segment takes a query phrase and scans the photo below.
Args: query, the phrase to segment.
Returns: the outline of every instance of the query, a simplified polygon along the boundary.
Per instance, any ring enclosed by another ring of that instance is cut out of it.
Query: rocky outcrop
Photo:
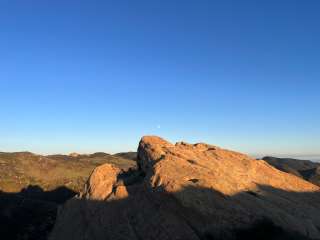
[[[81,197],[92,200],[105,200],[112,193],[114,186],[115,185],[117,181],[117,177],[121,171],[120,169],[110,164],[105,164],[101,166],[96,168],[93,172],[89,178],[88,182],[85,184],[84,191],[80,194],[80,198]]]
[[[267,156],[263,158],[263,160],[278,169],[285,172],[290,173],[306,180],[316,185],[320,186],[320,163],[307,160],[301,160],[289,158],[279,158]]]
[[[50,237],[51,240],[68,239],[202,239],[276,239],[301,239],[320,239],[320,204],[319,187],[290,174],[280,171],[263,161],[259,161],[240,153],[222,149],[218,147],[201,143],[192,145],[182,142],[174,145],[158,137],[142,137],[138,150],[138,159],[139,171],[124,172],[109,164],[98,167],[92,174],[83,192],[77,197],[67,202],[59,212],[58,220]]]

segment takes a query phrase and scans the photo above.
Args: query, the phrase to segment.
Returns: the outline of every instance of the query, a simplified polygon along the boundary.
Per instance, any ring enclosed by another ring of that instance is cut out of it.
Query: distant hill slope
[[[301,160],[289,158],[279,158],[267,156],[261,159],[267,162],[271,165],[280,170],[295,175],[313,183],[319,186],[320,186],[320,163],[313,162],[308,160]]]
[[[136,160],[137,158],[137,152],[120,152],[122,153],[118,153],[113,156],[124,158],[127,159]]]
[[[136,162],[132,158],[128,158],[124,155],[112,155],[102,152],[86,155],[54,155],[44,156],[38,155],[28,152],[17,152],[15,153],[0,153],[0,190],[4,192],[19,192],[23,189],[31,185],[36,185],[40,187],[45,191],[54,189],[58,187],[64,186],[76,192],[82,189],[83,185],[94,168],[105,163],[111,163],[121,168],[125,169],[136,166]]]

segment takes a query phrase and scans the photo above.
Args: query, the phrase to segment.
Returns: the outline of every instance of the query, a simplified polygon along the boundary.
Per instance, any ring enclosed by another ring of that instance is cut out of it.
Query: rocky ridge
[[[264,161],[259,161],[251,158],[246,155],[203,143],[196,144],[178,143],[174,145],[158,137],[150,136],[141,139],[138,150],[138,161],[139,169],[126,172],[110,164],[106,164],[96,168],[90,177],[83,191],[77,197],[70,200],[60,209],[57,221],[49,240],[72,239],[188,239],[320,239],[320,194],[319,187],[290,174],[278,170]]]

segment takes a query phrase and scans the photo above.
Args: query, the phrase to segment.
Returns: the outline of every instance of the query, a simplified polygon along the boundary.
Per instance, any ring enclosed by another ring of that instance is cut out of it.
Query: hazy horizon
[[[316,162],[320,162],[320,154],[301,155],[289,154],[279,154],[275,153],[267,154],[254,154],[242,152],[248,155],[253,158],[260,159],[267,156],[275,157],[280,158],[291,158],[299,160],[307,160]],[[115,154],[125,152],[136,152],[137,150],[138,149],[125,151],[115,152],[102,151],[84,152],[79,151],[59,152],[52,152],[48,153],[44,152],[37,152],[25,150],[19,151],[2,151],[0,148],[0,153],[4,152],[5,153],[24,152],[30,152],[34,154],[46,156],[49,155],[68,155],[72,153],[85,154],[92,154],[98,152],[102,152],[110,154]]]
[[[163,1],[70,1],[61,3],[42,1],[12,1],[0,2],[1,31],[0,36],[1,65],[0,84],[0,151],[30,151],[38,153],[57,153],[105,151],[111,153],[135,150],[142,135],[157,135],[172,141],[205,142],[252,155],[283,155],[292,156],[319,155],[320,143],[320,93],[320,58],[319,2],[283,1],[269,1],[257,3],[253,1],[230,1],[216,2],[207,0],[199,2]]]
[[[10,152],[8,153],[17,152],[30,152],[35,154],[44,155],[49,155],[60,154],[67,155],[72,153],[85,154],[92,154],[98,152],[102,152],[106,153],[113,154],[124,152],[136,152],[137,150],[138,145],[139,141],[137,141],[137,145],[136,148],[128,149],[121,149],[118,151],[109,151],[107,146],[103,149],[94,149],[87,151],[82,151],[78,148],[75,147],[75,148],[68,150],[60,152],[59,151],[43,152],[30,149],[11,149],[7,150],[3,149],[0,149],[0,152]],[[320,162],[320,153],[316,153],[302,154],[294,153],[290,154],[290,153],[265,152],[255,153],[242,151],[241,149],[229,148],[231,147],[214,144],[215,145],[222,148],[230,150],[235,150],[248,155],[254,158],[261,158],[267,156],[277,157],[282,158],[292,158],[302,160],[308,160]],[[189,142],[189,143],[193,144],[201,142],[201,141],[197,142]],[[177,140],[177,142],[182,141],[186,141],[182,139],[179,140]],[[176,141],[172,141],[173,144]],[[170,139],[165,139],[168,140]]]

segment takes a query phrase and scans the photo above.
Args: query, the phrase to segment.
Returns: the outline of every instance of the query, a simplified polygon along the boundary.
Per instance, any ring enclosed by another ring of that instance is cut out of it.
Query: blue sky
[[[113,152],[135,150],[141,136],[152,134],[159,135],[172,141],[206,142],[252,154],[284,154],[295,155],[320,154],[320,70],[320,1],[272,1],[157,1],[9,1],[0,2],[0,136],[0,151],[16,151],[27,150],[40,153],[94,152],[99,151]]]

